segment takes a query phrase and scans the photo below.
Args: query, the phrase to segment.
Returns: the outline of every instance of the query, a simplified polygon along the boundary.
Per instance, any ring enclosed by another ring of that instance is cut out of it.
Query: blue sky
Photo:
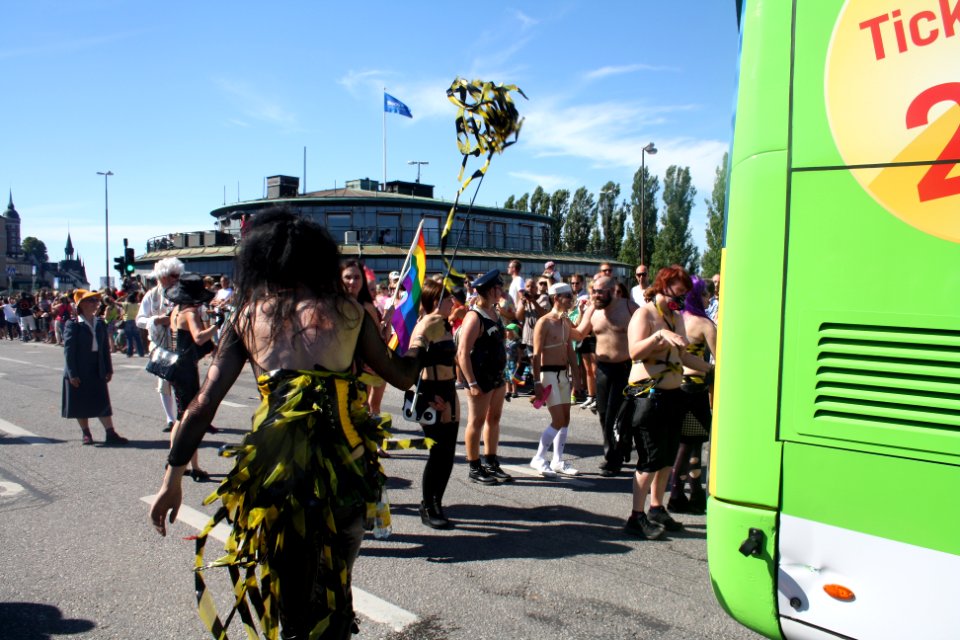
[[[148,238],[165,233],[213,228],[209,210],[235,200],[261,198],[266,175],[302,175],[303,147],[307,147],[307,190],[319,190],[361,177],[382,178],[382,88],[410,106],[413,119],[387,113],[387,180],[417,178],[410,160],[426,161],[421,181],[436,185],[436,196],[453,200],[460,160],[454,129],[455,110],[444,93],[456,75],[519,85],[530,99],[517,101],[525,122],[518,143],[494,159],[476,201],[491,206],[541,185],[548,190],[585,186],[596,194],[608,179],[620,183],[624,197],[640,164],[640,147],[653,140],[660,151],[646,160],[660,178],[669,164],[689,166],[698,192],[693,220],[693,239],[702,246],[705,208],[716,168],[730,141],[738,40],[734,2],[587,1],[450,3],[432,2],[166,2],[34,0],[4,3],[4,37],[0,45],[0,187],[9,187],[22,218],[21,235],[41,238],[53,259],[61,257],[68,227],[94,285],[104,272],[104,184],[97,172],[109,170],[110,257],[120,255],[124,236],[141,254]]]

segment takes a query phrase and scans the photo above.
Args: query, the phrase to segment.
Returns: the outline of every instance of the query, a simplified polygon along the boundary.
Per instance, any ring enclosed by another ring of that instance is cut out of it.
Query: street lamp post
[[[420,176],[421,166],[429,164],[429,161],[408,161],[407,164],[410,165],[417,165],[417,176],[416,183],[419,184],[420,182]]]
[[[105,189],[105,277],[108,288],[110,283],[109,256],[109,227],[108,204],[108,177],[114,175],[109,169],[107,172],[97,172],[97,175],[100,175],[104,176]]]
[[[646,175],[645,168],[645,154],[655,155],[657,150],[653,142],[651,142],[641,149],[641,218],[641,233],[640,264],[646,266],[645,255],[645,214],[644,210],[645,206]]]

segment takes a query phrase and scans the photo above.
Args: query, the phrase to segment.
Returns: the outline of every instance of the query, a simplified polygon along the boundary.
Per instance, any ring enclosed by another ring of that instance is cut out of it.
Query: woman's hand
[[[480,388],[478,384],[474,383],[474,384],[468,386],[468,393],[474,397],[478,397],[484,393]]]
[[[440,421],[447,423],[452,420],[452,416],[451,405],[440,396],[436,395],[432,401],[428,403],[437,413],[440,417]]]
[[[160,535],[166,536],[166,522],[168,511],[171,525],[175,521],[182,502],[182,496],[181,481],[184,468],[180,468],[178,473],[169,467],[159,492],[155,497],[150,510],[150,518],[153,525]]]
[[[685,349],[689,342],[682,336],[674,332],[665,329],[661,329],[660,334],[664,342],[666,342],[681,349]]]

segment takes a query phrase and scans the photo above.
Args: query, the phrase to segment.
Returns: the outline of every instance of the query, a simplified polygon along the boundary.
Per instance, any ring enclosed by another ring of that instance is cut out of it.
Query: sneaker
[[[502,470],[496,455],[486,456],[486,462],[482,466],[488,475],[494,478],[495,481],[501,483],[506,483],[513,482],[514,478]]]
[[[539,457],[535,457],[531,460],[530,467],[539,472],[542,477],[550,478],[554,478],[557,476],[557,472],[553,470],[544,458]]]
[[[665,532],[665,527],[658,523],[650,521],[645,514],[641,513],[637,516],[631,515],[628,519],[624,528],[625,532],[632,535],[646,539],[653,540],[661,538]]]
[[[162,432],[171,432],[173,427],[174,423],[173,421],[168,421],[167,425],[162,429]]]
[[[621,470],[621,466],[616,465],[612,465],[606,461],[599,466],[600,474],[603,477],[613,477],[618,475]]]
[[[670,532],[680,531],[683,529],[683,525],[672,518],[667,510],[662,507],[651,507],[648,514],[649,521],[662,525],[666,531],[672,531]]]
[[[577,476],[580,472],[565,461],[554,461],[550,466],[555,473],[566,476]]]
[[[594,407],[596,403],[596,399],[591,396],[587,396],[585,401],[579,405],[581,409],[586,409]]]
[[[471,482],[488,485],[496,484],[497,482],[495,478],[488,474],[486,468],[482,465],[474,467],[472,465],[469,470],[468,477]]]
[[[511,395],[512,394],[506,393],[505,396],[505,401],[510,402],[512,398]]]

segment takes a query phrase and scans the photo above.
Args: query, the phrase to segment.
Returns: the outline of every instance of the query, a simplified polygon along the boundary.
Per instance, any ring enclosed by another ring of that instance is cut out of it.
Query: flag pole
[[[386,131],[386,88],[383,87],[384,100],[383,111],[383,125],[382,129],[383,153],[383,180],[381,190],[385,191],[386,187],[387,165],[386,154],[387,154]]]

